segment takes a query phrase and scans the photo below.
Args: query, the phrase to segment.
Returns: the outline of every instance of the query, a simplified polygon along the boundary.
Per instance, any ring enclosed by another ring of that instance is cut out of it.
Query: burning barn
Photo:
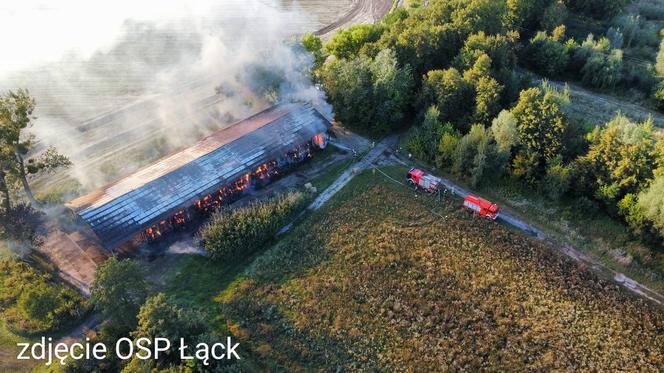
[[[136,239],[152,241],[198,217],[207,215],[223,204],[230,203],[242,196],[249,187],[266,185],[272,178],[287,172],[296,165],[312,157],[314,148],[325,148],[330,122],[309,104],[289,103],[275,106],[216,132],[192,146],[161,159],[120,180],[98,189],[67,204],[92,230],[106,249],[111,250]]]

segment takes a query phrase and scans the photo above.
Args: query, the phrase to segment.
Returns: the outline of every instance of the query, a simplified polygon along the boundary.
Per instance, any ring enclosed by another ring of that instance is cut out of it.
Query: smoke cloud
[[[317,27],[314,15],[305,13],[295,2],[286,9],[275,0],[241,0],[211,1],[157,0],[98,2],[82,0],[43,1],[29,0],[6,6],[0,4],[0,34],[23,36],[14,38],[7,37],[0,56],[0,89],[28,88],[37,100],[37,119],[32,130],[40,140],[40,149],[53,144],[74,162],[75,167],[68,172],[88,190],[108,182],[174,150],[190,144],[213,131],[258,111],[279,100],[312,102],[326,115],[332,115],[322,93],[311,84],[307,74],[313,59],[293,42],[294,36]],[[48,184],[66,179],[64,173],[49,177]]]

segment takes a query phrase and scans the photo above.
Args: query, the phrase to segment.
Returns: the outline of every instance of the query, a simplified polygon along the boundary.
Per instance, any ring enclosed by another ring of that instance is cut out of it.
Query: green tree
[[[442,121],[452,121],[459,128],[463,128],[469,119],[471,107],[469,108],[468,102],[472,102],[473,98],[473,90],[471,86],[456,69],[451,68],[446,70],[436,70],[428,72],[424,79],[420,96],[420,102],[423,107],[428,107],[432,105],[436,105]]]
[[[551,0],[507,0],[507,12],[505,16],[505,22],[510,29],[525,30],[526,34],[530,30],[538,30],[543,17],[545,13],[543,10],[548,8],[555,1]]]
[[[658,53],[656,57],[656,70],[660,76],[664,76],[664,40],[663,38],[660,44]]]
[[[430,5],[411,12],[408,18],[394,24],[386,31],[378,42],[376,52],[382,49],[389,49],[394,50],[401,66],[410,65],[413,69],[415,76],[421,76],[430,70],[446,67],[458,53],[463,40],[459,36],[459,29],[451,23],[453,8],[451,4],[442,2],[435,2]]]
[[[506,34],[488,35],[482,31],[471,35],[466,40],[457,59],[457,65],[462,69],[467,69],[473,66],[480,56],[484,54],[490,58],[492,68],[494,72],[500,72],[504,70],[512,70],[516,65],[517,60],[516,51],[518,46],[519,36],[518,32],[510,32]]]
[[[8,178],[14,164],[14,155],[12,151],[11,152],[11,147],[7,146],[2,139],[2,136],[0,136],[0,192],[2,195],[2,206],[5,212],[6,213],[10,211],[12,207],[11,202]]]
[[[501,168],[495,164],[496,158],[496,145],[491,130],[486,128],[480,124],[474,124],[466,135],[461,138],[455,151],[452,171],[460,176],[469,177],[473,186],[477,185],[489,175],[491,170],[497,171]]]
[[[653,93],[653,98],[655,102],[655,104],[660,111],[664,111],[664,82],[661,82],[658,86],[657,90]]]
[[[316,36],[311,33],[306,33],[302,38],[301,42],[304,48],[313,55],[314,59],[314,70],[318,70],[324,63],[327,57],[326,53],[324,52],[322,42],[320,38]]]
[[[582,82],[590,86],[604,89],[608,88],[612,88],[619,82],[622,66],[622,61],[623,55],[622,51],[618,49],[614,49],[608,54],[596,52],[587,61],[581,71],[582,75]]]
[[[532,88],[521,92],[519,100],[512,112],[517,122],[522,155],[519,159],[519,165],[523,167],[530,167],[531,171],[520,169],[518,173],[522,175],[542,176],[544,172],[546,163],[560,155],[563,149],[563,137],[568,123],[564,115],[560,98],[552,91],[544,91],[539,88]]]
[[[572,168],[568,165],[564,165],[561,156],[559,156],[548,162],[545,175],[543,180],[542,187],[545,194],[551,200],[556,201],[560,199],[570,188],[572,176]]]
[[[383,135],[401,123],[409,104],[412,93],[413,79],[409,67],[399,67],[394,52],[387,50],[383,50],[372,60],[365,56],[361,56],[351,60],[335,60],[325,65],[322,75],[326,93],[334,108],[336,119],[350,128],[374,135]]]
[[[28,181],[28,175],[34,174],[62,167],[67,167],[72,164],[67,158],[57,153],[54,148],[50,148],[38,157],[26,158],[34,145],[34,136],[25,132],[31,126],[34,119],[33,112],[35,108],[35,101],[24,88],[16,91],[8,91],[0,97],[0,147],[0,168],[0,190],[5,196],[5,200],[9,199],[5,191],[7,185],[6,178],[9,174],[16,176],[22,183],[26,196],[33,205],[38,205],[34,197]],[[5,209],[10,205],[5,202]],[[7,155],[13,154],[13,159]]]
[[[567,46],[563,42],[565,26],[560,26],[553,31],[552,35],[549,35],[545,32],[538,32],[530,41],[528,48],[526,48],[524,55],[526,63],[533,69],[548,76],[556,76],[562,74],[567,67],[569,60],[569,51]]]
[[[474,117],[477,122],[484,123],[489,123],[500,110],[500,101],[503,88],[496,80],[488,76],[480,78],[475,85],[476,96],[475,97],[475,112]]]
[[[378,24],[360,24],[351,26],[347,29],[341,29],[335,33],[329,41],[325,45],[325,51],[331,55],[339,59],[350,59],[358,56],[361,49],[365,44],[372,43],[378,41],[383,32],[383,27]]]
[[[565,4],[571,11],[580,13],[584,15],[600,19],[605,19],[613,17],[623,9],[628,2],[628,0],[565,0]]]
[[[517,125],[517,121],[513,114],[509,111],[503,109],[499,114],[492,122],[491,128],[498,147],[498,150],[502,152],[511,153],[512,149],[516,147],[519,143],[519,135]]]
[[[436,160],[436,165],[441,168],[450,168],[454,160],[455,153],[460,140],[461,136],[451,123],[445,123],[440,130],[440,139],[438,142],[438,146]]]
[[[91,288],[91,301],[97,310],[101,311],[103,315],[115,321],[117,325],[129,331],[135,327],[138,310],[145,300],[148,294],[148,285],[143,269],[138,262],[127,259],[122,261],[112,257],[97,268]]]
[[[618,203],[618,211],[621,216],[623,216],[628,225],[632,231],[634,233],[638,236],[645,237],[650,231],[651,225],[639,205],[637,195],[628,192]]]
[[[175,302],[168,298],[163,293],[159,293],[148,298],[141,307],[138,313],[138,325],[135,331],[130,334],[135,338],[146,338],[153,339],[159,337],[168,339],[173,342],[179,341],[183,337],[189,346],[195,346],[199,340],[201,336],[207,333],[209,326],[202,315],[198,312],[180,308]],[[166,352],[158,361],[158,365],[163,367],[173,363],[180,363],[179,354],[176,349]]]
[[[438,148],[438,143],[441,133],[442,125],[439,119],[440,113],[436,107],[437,106],[431,106],[426,113],[422,123],[416,130],[413,136],[418,136],[417,140],[420,145],[417,150],[413,149],[413,152],[417,158],[430,162],[434,160],[436,156]]]
[[[592,171],[598,197],[612,206],[629,193],[636,194],[646,181],[652,178],[656,163],[653,153],[655,146],[652,121],[648,121],[638,124],[631,121],[623,115],[619,114],[603,128],[597,128],[591,137],[592,141],[587,154],[583,157],[588,163]]]
[[[373,95],[374,115],[372,120],[378,123],[383,123],[388,131],[394,129],[402,122],[411,103],[411,98],[413,94],[414,82],[410,67],[411,66],[399,67],[396,55],[392,50],[387,49],[381,51],[373,60],[370,66],[373,83]]]
[[[644,218],[650,221],[661,237],[664,237],[664,177],[660,176],[654,179],[654,180],[648,188],[639,194],[638,199],[638,207]]]
[[[325,64],[322,75],[325,89],[328,98],[334,109],[336,120],[353,129],[369,129],[373,124],[373,106],[372,78],[369,58],[365,56],[350,60],[342,60],[338,59]]]
[[[560,25],[564,23],[568,16],[568,11],[566,5],[561,1],[553,1],[544,11],[541,18],[540,24],[542,30],[548,31],[552,31]]]
[[[492,35],[501,33],[505,31],[505,27],[502,20],[508,10],[505,1],[485,0],[471,0],[463,2],[461,6],[457,6],[452,16],[454,26],[459,30],[462,37],[472,33],[485,32]]]
[[[615,18],[614,23],[615,27],[622,33],[623,37],[623,42],[624,46],[628,48],[632,46],[633,41],[637,38],[641,25],[641,20],[640,15],[630,14],[626,14]]]

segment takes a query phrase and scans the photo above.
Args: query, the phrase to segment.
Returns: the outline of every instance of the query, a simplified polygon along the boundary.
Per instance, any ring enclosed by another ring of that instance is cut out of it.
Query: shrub
[[[618,49],[614,49],[608,54],[597,52],[592,54],[592,55],[586,62],[581,71],[582,75],[582,82],[587,85],[594,87],[603,89],[612,88],[619,82],[621,75],[622,63],[623,55],[622,51]]]
[[[570,166],[567,166],[562,163],[562,157],[559,156],[548,163],[546,172],[542,186],[546,196],[553,201],[557,201],[569,190],[571,179],[571,170]]]
[[[21,335],[33,335],[56,331],[68,325],[81,316],[85,309],[84,302],[78,293],[58,282],[50,274],[40,272],[25,262],[14,260],[0,260],[0,311],[9,329]]]
[[[653,94],[653,99],[658,110],[663,111],[664,111],[664,82],[661,82],[658,87],[658,88]]]
[[[270,200],[256,202],[244,207],[234,209],[230,207],[223,208],[214,214],[210,222],[201,228],[199,235],[200,244],[214,260],[232,260],[251,255],[268,241],[275,236],[279,229],[290,222],[298,212],[302,210],[308,201],[307,195],[301,192],[294,192],[287,194],[283,194]]]
[[[525,52],[525,60],[528,65],[537,71],[549,76],[555,76],[560,74],[566,69],[569,62],[569,51],[567,45],[564,44],[562,38],[564,37],[565,27],[560,26],[554,30],[553,35],[549,35],[545,32],[539,32],[531,39],[528,47]]]

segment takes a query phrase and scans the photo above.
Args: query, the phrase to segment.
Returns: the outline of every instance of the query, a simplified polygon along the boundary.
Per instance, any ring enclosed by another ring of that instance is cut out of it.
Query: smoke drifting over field
[[[10,47],[2,48],[13,55],[0,56],[0,89],[28,88],[37,100],[37,122],[32,130],[45,145],[54,145],[71,158],[75,165],[72,174],[87,188],[103,184],[177,148],[191,143],[213,130],[262,109],[275,100],[304,100],[312,102],[329,115],[330,111],[321,94],[309,81],[307,73],[312,58],[288,40],[305,30],[292,25],[303,25],[303,18],[312,17],[296,7],[285,10],[274,0],[197,1],[194,6],[183,0],[116,1],[99,3],[82,0],[66,0],[56,3],[35,1],[25,1],[9,9],[0,8],[0,31],[5,35],[25,35],[10,39]]]

